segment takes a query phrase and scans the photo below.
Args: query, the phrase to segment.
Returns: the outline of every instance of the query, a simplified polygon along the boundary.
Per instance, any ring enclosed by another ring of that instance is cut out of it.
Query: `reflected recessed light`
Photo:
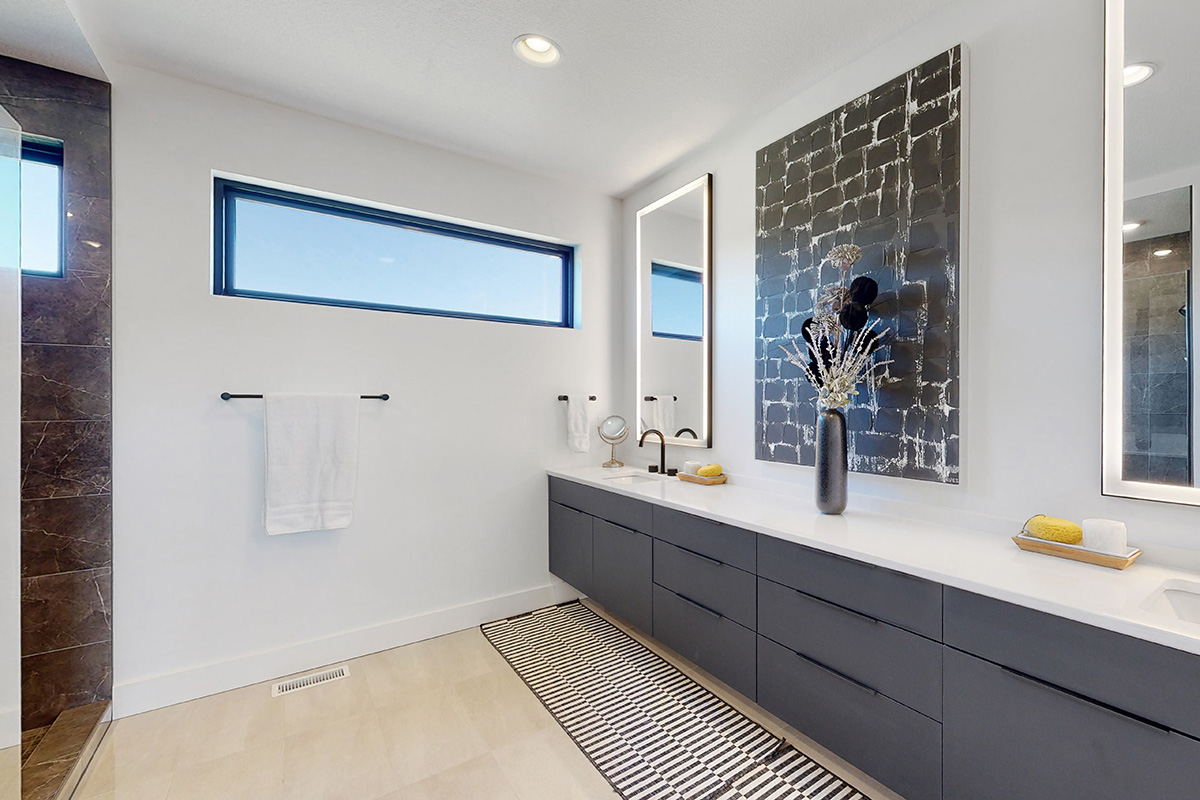
[[[1126,88],[1142,83],[1152,77],[1155,71],[1155,65],[1148,63],[1134,63],[1126,66],[1123,71],[1123,83]]]
[[[515,39],[513,43],[514,52],[523,60],[533,65],[546,67],[555,65],[561,58],[561,51],[556,44],[544,36],[536,34],[523,34]]]
[[[99,248],[103,246],[100,242],[89,240],[83,240],[83,244],[87,245],[94,248]]]
[[[1165,257],[1173,253],[1173,249],[1162,249],[1160,250],[1156,250],[1153,254],[1157,257]]]
[[[1127,222],[1123,224],[1122,229],[1125,232],[1129,232],[1141,227],[1142,223],[1140,222]]]

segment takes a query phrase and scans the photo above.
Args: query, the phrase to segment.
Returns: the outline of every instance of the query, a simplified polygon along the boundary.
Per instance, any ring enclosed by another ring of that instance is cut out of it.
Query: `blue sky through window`
[[[61,200],[61,166],[30,160],[21,160],[21,270],[26,273],[55,275],[60,273],[62,223],[63,219]]]
[[[651,271],[651,327],[653,335],[701,340],[703,334],[703,288],[699,271],[653,263]]]
[[[233,246],[233,290],[254,292],[473,315],[512,318],[560,325],[564,315],[563,258],[560,254],[536,252],[438,234],[394,224],[341,216],[336,213],[237,196],[232,199],[236,228]]]

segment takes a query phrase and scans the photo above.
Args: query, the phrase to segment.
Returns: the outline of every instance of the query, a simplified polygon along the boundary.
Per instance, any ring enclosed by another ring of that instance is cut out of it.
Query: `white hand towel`
[[[570,450],[576,453],[587,453],[590,447],[589,399],[587,395],[569,395],[567,403],[567,443]]]
[[[348,528],[352,521],[357,472],[359,412],[360,401],[358,395],[265,394],[266,477],[265,524],[269,535]]]
[[[675,418],[675,409],[676,401],[673,395],[658,395],[653,403],[655,428],[662,432],[664,436],[670,437],[676,433]]]

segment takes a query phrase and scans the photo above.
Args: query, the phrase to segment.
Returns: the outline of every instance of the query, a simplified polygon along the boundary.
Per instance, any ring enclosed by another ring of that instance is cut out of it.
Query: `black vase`
[[[817,507],[822,513],[834,515],[843,513],[847,504],[847,482],[848,468],[846,423],[844,415],[837,409],[827,409],[819,413],[817,422],[815,498]]]

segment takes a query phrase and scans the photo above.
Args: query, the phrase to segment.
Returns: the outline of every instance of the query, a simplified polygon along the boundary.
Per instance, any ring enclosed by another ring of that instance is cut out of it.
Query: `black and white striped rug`
[[[614,788],[625,800],[866,800],[864,795],[775,735],[753,721],[580,602],[576,601],[480,626],[485,635]]]

